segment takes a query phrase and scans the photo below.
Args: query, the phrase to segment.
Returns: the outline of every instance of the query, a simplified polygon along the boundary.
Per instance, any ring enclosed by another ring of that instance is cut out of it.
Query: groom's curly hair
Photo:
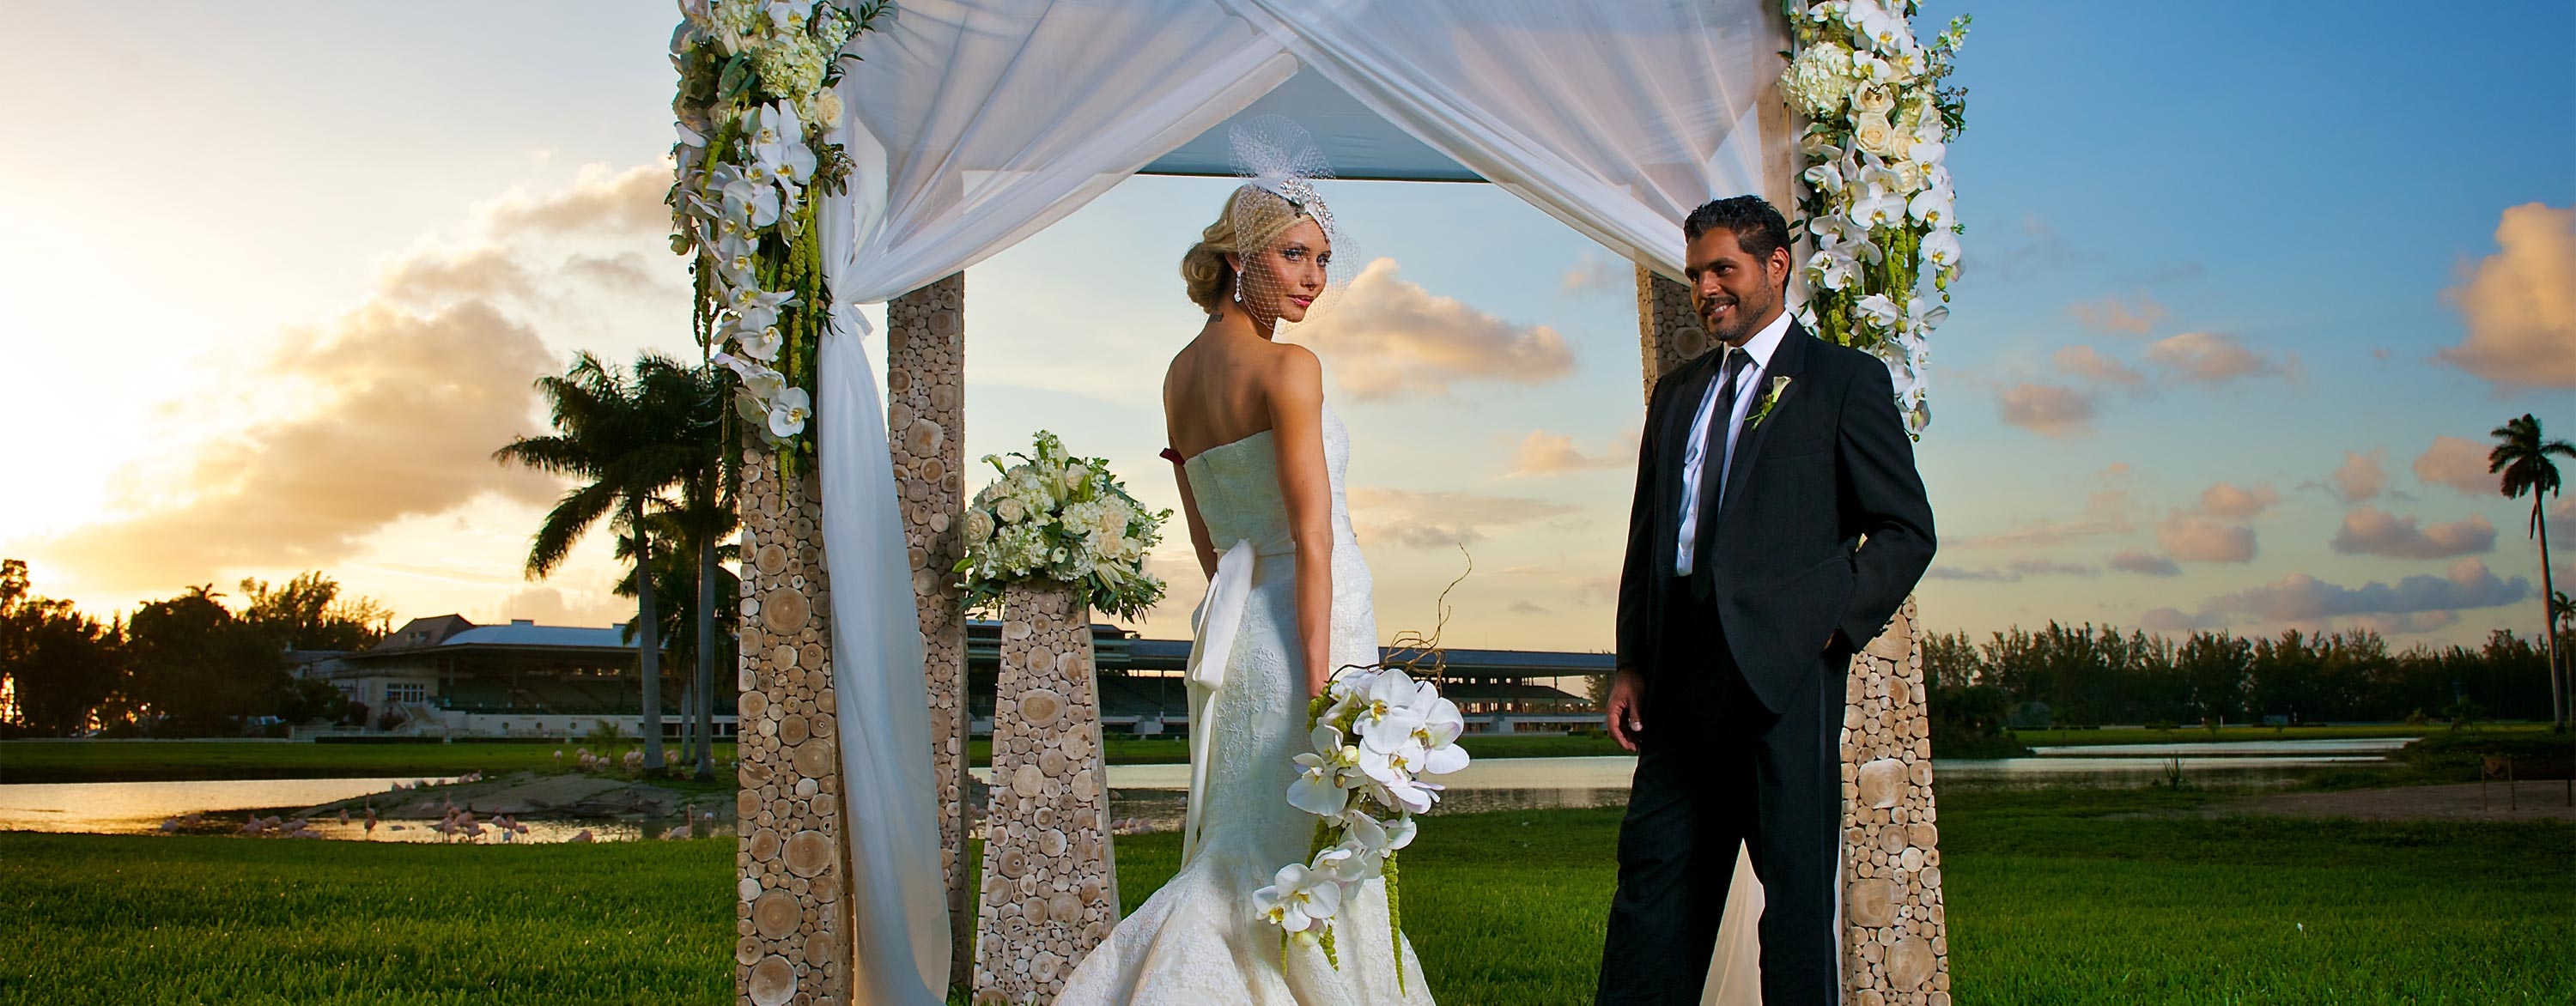
[[[1683,224],[1685,240],[1692,241],[1711,231],[1722,227],[1732,232],[1742,250],[1757,260],[1767,260],[1775,249],[1789,247],[1791,240],[1786,220],[1778,210],[1759,196],[1742,195],[1707,202],[1691,212]]]

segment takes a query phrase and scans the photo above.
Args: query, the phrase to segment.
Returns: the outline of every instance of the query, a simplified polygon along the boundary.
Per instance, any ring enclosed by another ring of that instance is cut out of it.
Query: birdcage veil
[[[1237,303],[1262,320],[1288,324],[1311,323],[1346,291],[1361,259],[1352,248],[1314,183],[1334,177],[1328,160],[1305,129],[1283,116],[1263,115],[1238,123],[1229,129],[1235,168],[1245,182],[1229,199],[1227,212],[1235,237],[1235,252],[1244,260],[1232,292]],[[1288,304],[1293,299],[1302,299],[1302,316]]]

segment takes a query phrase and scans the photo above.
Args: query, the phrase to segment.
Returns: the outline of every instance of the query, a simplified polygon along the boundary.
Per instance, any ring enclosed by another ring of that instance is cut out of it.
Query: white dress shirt
[[[1675,573],[1685,578],[1693,574],[1699,514],[1697,503],[1700,495],[1708,433],[1718,395],[1718,380],[1713,377],[1699,405],[1685,445],[1679,503],[1679,536]],[[1785,310],[1743,345],[1749,359],[1739,370],[1724,442],[1725,457],[1718,460],[1716,476],[1721,479],[1710,517],[1714,517],[1717,505],[1722,505],[1726,459],[1731,458],[1744,420],[1756,396],[1751,390],[1759,387],[1762,375],[1785,335],[1792,319]],[[1722,350],[1718,363],[1721,377],[1725,358]]]

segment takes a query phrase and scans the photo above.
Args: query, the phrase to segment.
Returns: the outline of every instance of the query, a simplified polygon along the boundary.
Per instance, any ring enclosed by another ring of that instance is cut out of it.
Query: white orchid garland
[[[1911,20],[1919,5],[1911,0],[1783,0],[1797,45],[1781,83],[1791,108],[1809,121],[1798,146],[1808,163],[1799,197],[1802,228],[1814,241],[1804,272],[1810,293],[1801,319],[1825,339],[1871,351],[1888,363],[1908,428],[1918,435],[1928,423],[1928,334],[1947,318],[1948,285],[1957,275],[1962,252],[1945,147],[1964,126],[1964,91],[1940,87],[1971,20],[1960,15],[1927,46],[1916,39]],[[1919,284],[1928,263],[1938,304],[1927,305]]]
[[[1142,569],[1147,551],[1161,541],[1161,526],[1172,511],[1147,511],[1109,471],[1106,459],[1070,457],[1058,436],[1041,429],[1036,435],[1032,454],[1013,454],[1023,462],[1006,468],[1000,456],[985,456],[1000,477],[977,494],[962,514],[965,554],[952,570],[963,575],[966,608],[986,611],[997,605],[1004,587],[1012,583],[1045,579],[1073,585],[1092,609],[1124,619],[1137,619],[1164,597],[1165,583]]]
[[[811,461],[813,446],[804,429],[811,414],[816,341],[830,326],[830,294],[823,287],[814,215],[823,195],[842,191],[851,160],[824,135],[841,117],[838,58],[846,44],[884,12],[887,0],[866,0],[853,11],[832,0],[680,0],[681,21],[672,37],[671,60],[681,79],[673,105],[678,139],[672,150],[677,179],[667,199],[674,212],[673,251],[692,258],[695,292],[693,329],[713,360],[741,378],[735,411],[774,446],[789,472]]]
[[[1403,982],[1397,856],[1416,836],[1415,814],[1430,810],[1443,788],[1422,778],[1464,769],[1471,758],[1456,742],[1465,727],[1460,711],[1429,682],[1416,681],[1403,667],[1346,668],[1310,706],[1310,751],[1294,756],[1300,772],[1285,794],[1290,805],[1320,818],[1308,862],[1287,864],[1253,898],[1257,917],[1281,930],[1283,938],[1317,943],[1337,967],[1332,929],[1340,908],[1367,880],[1384,878],[1399,984]]]

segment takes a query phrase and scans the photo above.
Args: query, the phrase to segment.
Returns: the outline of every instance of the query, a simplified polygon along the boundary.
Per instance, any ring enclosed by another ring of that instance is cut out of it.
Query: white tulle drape
[[[1268,31],[1301,60],[1389,122],[1613,251],[1677,279],[1681,273],[1680,219],[1712,197],[1764,191],[1760,111],[1778,74],[1786,43],[1768,3],[1703,0],[1343,0],[1217,0]]]
[[[1556,0],[912,0],[856,42],[839,94],[848,112],[834,135],[856,162],[848,192],[825,204],[820,233],[838,333],[822,341],[817,409],[843,769],[855,944],[854,1001],[911,1006],[942,1003],[950,958],[918,624],[880,400],[857,305],[879,303],[974,265],[1071,213],[1157,157],[1217,125],[1290,77],[1303,61],[1399,128],[1624,256],[1679,276],[1681,216],[1711,196],[1763,191],[1757,104],[1776,72],[1781,41],[1758,0]],[[1740,987],[1747,971],[1721,968],[1715,986]]]

